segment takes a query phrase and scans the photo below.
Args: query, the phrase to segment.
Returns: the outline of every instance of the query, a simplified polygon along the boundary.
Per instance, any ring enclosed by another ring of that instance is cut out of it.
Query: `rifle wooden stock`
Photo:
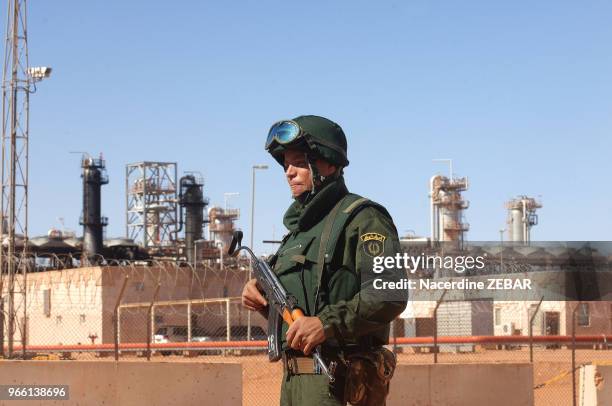
[[[291,326],[293,322],[304,316],[304,314],[301,309],[297,308],[296,308],[291,311],[287,308],[284,308],[282,316],[284,321],[290,326]]]

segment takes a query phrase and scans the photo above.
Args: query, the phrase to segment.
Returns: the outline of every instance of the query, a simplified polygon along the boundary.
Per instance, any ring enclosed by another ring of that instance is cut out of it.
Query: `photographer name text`
[[[445,281],[425,279],[407,279],[405,278],[398,281],[386,281],[382,279],[374,279],[373,284],[374,288],[378,290],[384,289],[385,290],[405,289],[412,290],[442,290],[446,289],[451,290],[532,290],[532,283],[531,279],[490,278],[485,281],[471,281],[467,279],[463,279],[455,281]]]

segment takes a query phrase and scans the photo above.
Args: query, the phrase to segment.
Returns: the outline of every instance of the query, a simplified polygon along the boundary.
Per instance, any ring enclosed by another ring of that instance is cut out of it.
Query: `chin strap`
[[[316,158],[309,154],[305,152],[305,160],[307,161],[310,172],[312,190],[306,191],[296,198],[299,201],[303,204],[307,203],[327,184],[329,180],[338,178],[342,173],[342,168],[340,168],[333,173],[332,175],[326,176],[321,175],[318,170],[316,164]]]
[[[324,183],[327,177],[320,174],[316,165],[316,159],[308,154],[304,154],[309,167],[311,176],[311,182],[313,186],[312,193],[315,194],[319,191],[321,187]]]

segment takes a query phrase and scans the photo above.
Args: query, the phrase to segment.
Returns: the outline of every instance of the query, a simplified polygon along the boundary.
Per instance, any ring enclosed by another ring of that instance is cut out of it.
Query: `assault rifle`
[[[281,357],[280,339],[282,323],[281,319],[290,325],[296,320],[304,316],[303,311],[297,306],[295,297],[289,295],[274,272],[273,272],[265,261],[257,258],[250,248],[241,245],[243,235],[242,231],[235,231],[228,252],[229,255],[234,256],[241,250],[246,251],[251,257],[253,273],[269,305],[268,318],[268,344],[267,348],[269,360],[272,362],[278,361]],[[322,372],[329,378],[330,382],[334,382],[334,376],[323,360],[320,355],[320,347],[313,352],[313,357],[317,363]]]

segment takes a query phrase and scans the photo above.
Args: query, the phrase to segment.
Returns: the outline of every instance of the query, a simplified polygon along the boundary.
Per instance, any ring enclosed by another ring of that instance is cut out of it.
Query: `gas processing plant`
[[[23,1],[10,2],[4,70],[1,192],[0,251],[0,353],[11,357],[20,352],[25,357],[29,346],[101,344],[145,343],[155,336],[159,343],[172,342],[171,329],[185,342],[193,342],[196,336],[251,340],[254,334],[260,338],[266,322],[259,314],[252,317],[239,304],[240,291],[249,277],[249,263],[246,259],[228,257],[227,252],[240,212],[230,207],[210,207],[203,177],[197,172],[180,172],[177,162],[136,162],[125,165],[125,236],[105,239],[105,229],[110,220],[102,215],[102,195],[108,182],[105,159],[83,154],[80,167],[82,182],[82,235],[53,228],[44,236],[31,236],[28,230],[28,183],[29,101],[36,84],[51,74],[51,67],[29,67]],[[496,246],[467,245],[466,234],[470,228],[465,216],[469,206],[463,195],[469,188],[468,177],[453,177],[452,166],[450,176],[436,175],[429,180],[430,216],[430,237],[406,236],[400,239],[403,249],[427,253],[469,250],[487,254],[499,273],[521,271],[523,262],[535,263],[548,271],[567,253],[530,246],[533,227],[538,224],[538,211],[543,205],[532,197],[518,196],[506,203],[507,217],[505,230],[500,230],[500,243]],[[439,319],[439,331],[451,334],[526,334],[526,311],[512,320],[504,318],[504,309],[491,302],[485,316],[475,317],[467,297],[457,297],[455,304],[439,310],[450,318],[466,318],[461,331],[452,330]],[[424,301],[425,305],[412,307],[404,316],[407,336],[431,335],[432,305]],[[566,333],[565,305],[557,304],[551,308],[540,325],[540,332]],[[440,270],[434,270],[430,278],[449,277]]]
[[[279,403],[281,379],[286,390],[290,376],[331,370],[332,392],[354,389],[344,394],[352,404],[381,404],[385,397],[370,397],[372,387],[390,394],[385,404],[527,405],[556,406],[580,398],[580,405],[612,404],[582,400],[607,394],[612,400],[610,358],[612,334],[612,246],[607,242],[542,242],[535,235],[543,206],[541,199],[517,193],[496,204],[500,211],[486,220],[499,226],[485,242],[470,240],[469,178],[454,174],[452,159],[433,159],[449,163],[449,173],[429,173],[409,189],[430,203],[419,215],[426,229],[399,236],[400,252],[392,256],[375,255],[390,250],[358,250],[357,261],[366,265],[372,256],[372,273],[365,276],[367,268],[332,270],[337,261],[325,259],[321,266],[306,266],[328,257],[323,243],[312,237],[321,254],[317,259],[306,255],[313,244],[297,244],[280,253],[289,278],[301,278],[306,305],[279,286],[265,297],[271,306],[259,312],[248,311],[241,301],[244,285],[256,274],[262,286],[273,277],[258,258],[235,255],[237,224],[242,213],[227,200],[239,193],[224,193],[224,205],[211,204],[207,181],[199,170],[176,162],[126,158],[126,162],[107,162],[102,155],[82,154],[67,182],[79,195],[81,213],[69,213],[80,231],[55,226],[42,235],[33,235],[28,216],[32,177],[42,175],[30,172],[30,102],[36,103],[35,93],[49,91],[42,83],[54,70],[47,66],[29,66],[26,0],[8,0],[2,95],[2,130],[0,184],[0,377],[0,405],[16,387],[27,404],[48,400],[77,404],[147,405],[170,404],[270,405]],[[337,305],[337,324],[324,329],[321,320],[297,328],[319,324],[324,335],[310,360],[297,351],[283,353],[282,362],[272,363],[270,347],[280,342],[272,332],[279,320],[263,314],[283,301],[297,304],[284,308],[284,321],[298,321],[297,315],[318,316]],[[402,314],[391,320],[368,301],[371,276],[385,283],[384,300],[394,301],[391,289],[408,289],[409,300]],[[124,186],[120,198],[104,199],[125,210],[123,215],[107,219],[102,203],[109,184]],[[268,166],[253,165],[249,248],[254,246],[255,172]],[[362,288],[349,302],[332,299],[332,285],[346,282],[338,296]],[[308,309],[307,283],[318,282],[313,313]],[[406,271],[394,280],[379,278],[385,267]],[[33,20],[51,24],[66,15],[59,5],[56,14]],[[311,395],[304,388],[290,384],[300,403]],[[388,341],[380,341],[379,329],[382,322],[389,325]],[[109,178],[107,168],[125,168],[124,176]],[[233,185],[222,169],[206,176],[223,177],[229,189]],[[129,13],[122,5],[105,4],[105,10]],[[351,329],[376,332],[371,337],[354,335]],[[329,365],[313,364],[313,359],[331,356]],[[51,389],[65,389],[65,397],[50,397]],[[117,71],[135,68],[123,59]],[[106,236],[109,224],[122,235]],[[317,392],[313,402],[332,398]],[[292,382],[320,382],[307,376]],[[128,35],[120,45],[134,47]],[[123,39],[121,21],[113,21]],[[51,182],[59,182],[57,174],[47,174]],[[281,242],[269,239],[271,251]],[[46,142],[37,133],[32,143]],[[418,290],[410,285],[438,286]],[[401,231],[412,225],[395,223]],[[378,351],[382,344],[394,354]],[[322,229],[335,229],[333,220]],[[467,267],[470,259],[481,268]],[[369,320],[367,314],[376,314],[376,321]],[[209,46],[197,36],[199,46]],[[388,240],[397,248],[394,235]]]
[[[82,196],[81,235],[52,228],[46,236],[30,237],[27,229],[28,180],[24,170],[28,165],[28,102],[30,87],[50,74],[51,68],[20,69],[28,64],[24,32],[11,36],[13,54],[8,54],[6,63],[15,69],[5,71],[4,103],[5,107],[2,164],[2,208],[0,264],[2,270],[0,312],[0,343],[6,343],[7,355],[11,357],[20,352],[24,358],[29,346],[49,344],[50,339],[63,345],[145,343],[155,336],[158,343],[175,342],[170,331],[185,332],[178,341],[193,342],[196,336],[246,340],[262,336],[266,322],[259,314],[253,317],[240,306],[240,293],[249,276],[249,262],[243,258],[234,258],[227,255],[240,211],[228,207],[210,207],[203,178],[197,171],[180,173],[177,162],[136,162],[125,165],[125,236],[105,239],[105,228],[110,220],[102,215],[102,194],[109,181],[105,159],[84,154],[81,160]],[[486,253],[495,265],[495,273],[516,273],[525,262],[545,264],[548,272],[562,254],[530,246],[532,228],[538,224],[537,210],[543,205],[533,197],[519,196],[507,202],[506,229],[500,231],[500,244],[506,236],[506,246],[468,245],[466,213],[470,203],[462,197],[469,187],[468,177],[454,177],[451,169],[450,176],[434,175],[429,182],[430,216],[430,237],[406,236],[400,239],[404,251],[422,254],[470,252]],[[505,307],[490,300],[485,311],[475,312],[472,304],[483,298],[460,296],[441,306],[437,326],[441,334],[482,335],[525,333],[525,318],[529,310],[522,309],[514,319],[504,316]],[[410,305],[404,315],[403,336],[431,335],[432,311],[435,301],[421,300]],[[565,333],[565,306],[558,301],[550,310],[539,331]],[[457,276],[434,268],[426,277],[440,278]],[[496,328],[507,318],[506,329]],[[82,304],[76,311],[75,301]]]

